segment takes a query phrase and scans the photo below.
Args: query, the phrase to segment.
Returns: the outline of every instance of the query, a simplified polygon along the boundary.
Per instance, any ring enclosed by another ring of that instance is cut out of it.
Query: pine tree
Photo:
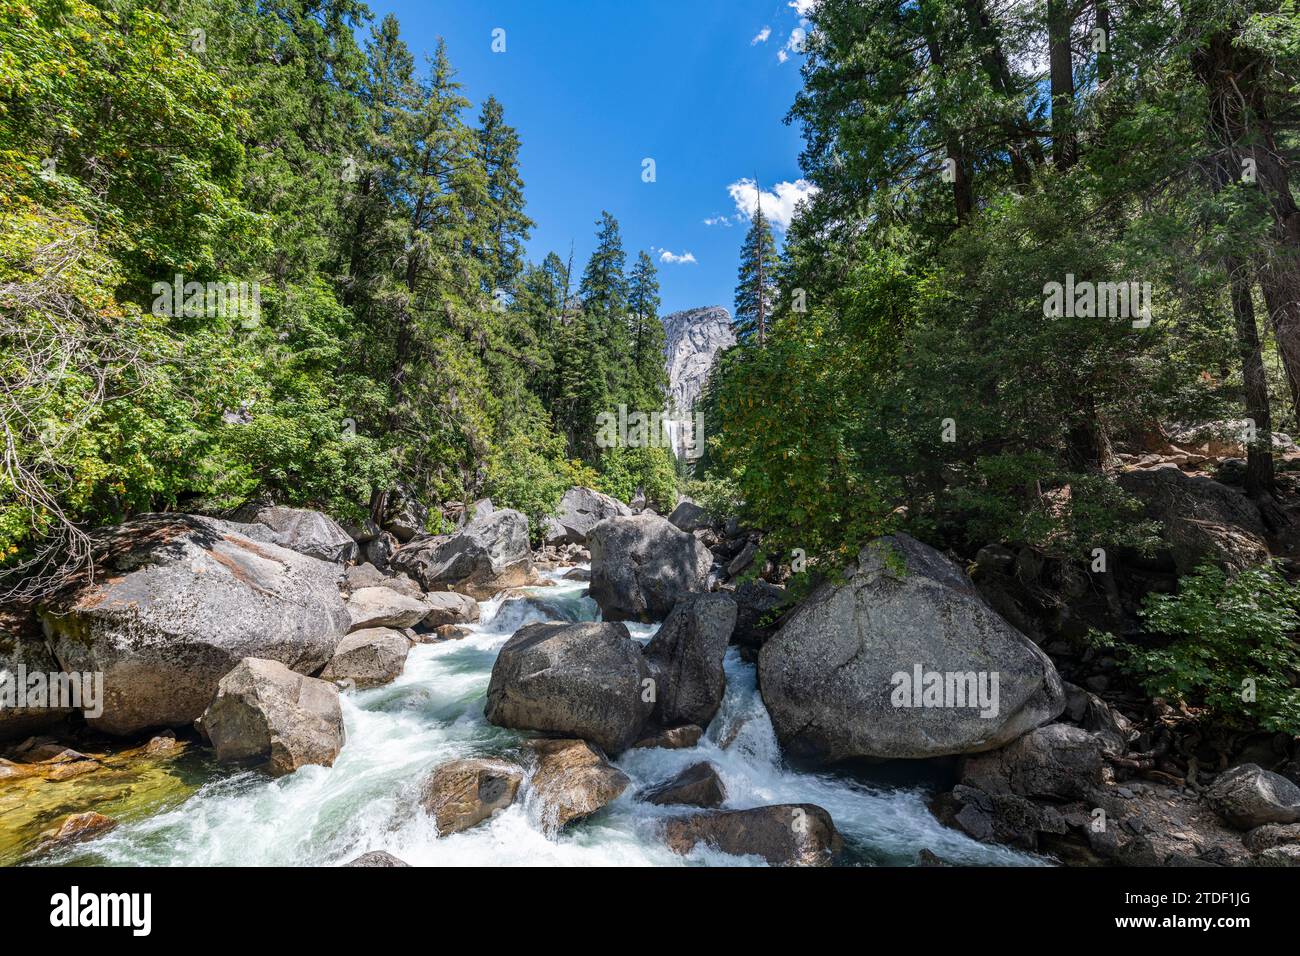
[[[494,290],[512,290],[523,265],[523,247],[533,223],[524,212],[524,186],[519,170],[519,138],[516,130],[505,123],[503,109],[499,101],[490,96],[482,107],[478,131],[479,157],[487,176],[488,205],[485,214],[488,236],[485,257],[488,261]]]
[[[764,345],[776,298],[775,272],[778,261],[774,240],[767,220],[762,211],[761,198],[742,246],[738,283],[735,294],[735,321],[738,341],[748,344],[756,342],[760,347]]]
[[[665,333],[658,316],[660,302],[657,270],[648,252],[641,250],[629,280],[629,332],[631,355],[631,377],[636,407],[645,411],[657,410],[663,406],[668,383],[664,360]]]

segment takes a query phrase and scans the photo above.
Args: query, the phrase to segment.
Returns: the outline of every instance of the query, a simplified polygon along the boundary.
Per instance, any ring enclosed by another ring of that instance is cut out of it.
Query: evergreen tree
[[[533,223],[524,213],[523,183],[519,170],[519,138],[515,129],[504,122],[503,107],[494,97],[489,97],[482,107],[478,129],[479,157],[487,177],[487,207],[484,213],[488,237],[485,251],[494,290],[512,290],[523,265],[523,247]]]
[[[663,408],[668,385],[664,353],[666,336],[658,315],[660,303],[657,269],[648,253],[642,249],[629,279],[629,329],[632,389],[635,394],[633,406],[646,412]]]
[[[765,344],[776,300],[776,274],[778,259],[770,226],[762,211],[760,199],[741,249],[741,261],[735,297],[735,322],[738,341],[747,344],[755,343],[760,347]]]

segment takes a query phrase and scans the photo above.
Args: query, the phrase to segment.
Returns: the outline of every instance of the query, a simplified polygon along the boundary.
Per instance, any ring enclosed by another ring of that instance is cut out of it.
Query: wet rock
[[[67,780],[85,775],[101,769],[101,763],[93,758],[71,749],[65,749],[53,757],[42,761],[38,766],[39,771],[46,781],[56,782]]]
[[[183,749],[183,745],[177,739],[173,732],[168,731],[150,739],[145,749],[147,755],[156,757],[173,755]]]
[[[715,768],[709,762],[699,762],[687,768],[671,779],[645,792],[641,798],[646,802],[658,805],[689,805],[708,808],[720,807],[726,801],[726,789]]]
[[[590,570],[586,568],[578,568],[574,567],[561,576],[565,580],[584,582],[589,582],[591,578]]]
[[[574,624],[533,624],[520,629],[501,649],[494,664],[488,690],[485,711],[488,721],[498,726],[575,736],[595,743],[611,753],[620,753],[636,740],[654,705],[646,696],[646,681],[651,674],[639,647],[622,624],[589,622]]]
[[[442,641],[449,640],[457,640],[465,638],[473,633],[471,629],[462,625],[448,624],[438,626],[434,632],[438,640]]]
[[[268,543],[257,542],[230,529],[236,526],[189,515],[148,515],[98,534],[95,543],[97,575],[94,584],[77,581],[42,606],[40,613],[52,649],[66,672],[103,672],[103,715],[88,722],[109,734],[126,735],[152,728],[184,726],[198,717],[211,700],[220,679],[246,656],[275,660],[298,672],[314,673],[324,665],[349,626],[349,616],[338,591],[339,566]]]
[[[223,762],[263,762],[273,777],[288,774],[307,764],[332,765],[344,742],[344,729],[338,690],[333,684],[294,673],[278,662],[247,657],[220,681],[214,700],[201,717],[203,730]]]
[[[353,592],[347,602],[351,631],[374,628],[402,628],[416,625],[430,614],[429,606],[420,598],[407,596],[387,587],[363,587]]]
[[[533,578],[527,519],[519,512],[504,508],[471,521],[454,535],[417,536],[398,550],[391,561],[393,567],[410,575],[429,591],[455,590],[478,600],[484,600],[503,590],[528,584]]]
[[[523,780],[523,772],[517,767],[502,760],[484,759],[462,759],[441,765],[434,770],[425,785],[421,805],[433,818],[438,834],[442,836],[468,829],[487,819],[494,813],[511,805]]]
[[[555,832],[569,824],[591,815],[618,798],[630,783],[629,778],[621,771],[609,764],[604,755],[585,741],[578,740],[547,739],[530,741],[529,746],[536,756],[537,765],[529,781],[530,799],[534,801],[543,828],[549,832]]]
[[[385,851],[370,851],[343,865],[347,867],[365,867],[370,868],[393,867],[409,867],[408,863]]]
[[[718,593],[684,595],[643,651],[657,685],[654,718],[660,725],[668,726],[687,723],[707,727],[721,705],[726,685],[723,660],[735,623],[737,611],[735,602],[729,595]]]
[[[941,858],[937,855],[927,848],[922,848],[918,853],[916,865],[920,867],[948,867],[953,866],[953,864]]]
[[[1163,540],[1180,575],[1189,573],[1206,558],[1238,570],[1269,560],[1265,528],[1258,507],[1241,492],[1204,476],[1189,476],[1172,463],[1154,467],[1123,472],[1117,479],[1119,486],[1142,502],[1146,517],[1161,522]]]
[[[358,552],[357,544],[349,534],[329,516],[315,510],[272,505],[249,504],[239,509],[232,518],[234,522],[262,525],[272,532],[266,538],[269,542],[299,553],[322,560],[341,563],[354,559]],[[257,533],[250,531],[249,536],[259,540],[264,540]]]
[[[842,848],[842,841],[828,812],[819,806],[808,804],[791,804],[732,811],[715,811],[674,818],[667,821],[664,832],[665,841],[674,852],[685,854],[702,844],[734,856],[758,855],[772,865],[816,866],[829,864]]]
[[[35,852],[44,852],[87,841],[107,833],[117,826],[117,822],[109,817],[93,811],[69,815],[59,826],[41,833]]]
[[[1300,787],[1281,775],[1265,770],[1254,764],[1244,764],[1220,774],[1206,792],[1206,798],[1224,820],[1239,829],[1251,829],[1268,824],[1291,824],[1300,822]]]
[[[666,749],[684,749],[696,746],[699,742],[703,735],[703,729],[697,725],[684,725],[666,729],[657,730],[643,737],[633,744],[633,749],[661,748]]]
[[[759,687],[782,746],[794,756],[830,763],[856,758],[923,758],[996,749],[1056,717],[1066,706],[1061,682],[1049,657],[985,603],[961,571],[941,553],[905,535],[879,539],[863,548],[843,583],[827,582],[793,613],[759,653]]]
[[[367,688],[387,684],[401,675],[411,645],[409,640],[397,630],[381,627],[354,630],[341,641],[320,675],[322,680],[348,683],[357,688]]]
[[[443,625],[471,623],[480,620],[480,609],[478,603],[471,597],[455,592],[432,592],[425,597],[426,614],[422,621],[423,628],[435,629]]]
[[[585,544],[590,529],[606,518],[631,515],[632,511],[623,503],[612,497],[588,488],[572,487],[565,492],[560,502],[557,515],[546,519],[543,540],[547,546],[556,546],[566,544]]]
[[[603,619],[653,621],[664,619],[683,594],[705,590],[711,559],[710,552],[694,536],[678,530],[663,518],[648,513],[631,517],[617,517],[600,522],[587,534],[591,555],[591,596],[601,608]]]

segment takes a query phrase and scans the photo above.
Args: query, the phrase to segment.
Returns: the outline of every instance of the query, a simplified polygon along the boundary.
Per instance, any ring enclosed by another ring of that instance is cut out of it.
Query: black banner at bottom
[[[725,920],[728,937],[735,931],[771,942],[772,917],[822,923],[859,933],[873,929],[919,931],[927,944],[951,938],[969,941],[972,929],[997,924],[1001,933],[1048,931],[1073,940],[1192,933],[1229,944],[1243,933],[1294,929],[1296,878],[1286,869],[1179,869],[868,868],[827,870],[705,869],[570,870],[560,875],[408,869],[127,869],[23,868],[0,870],[0,922],[10,934],[96,935],[125,945],[202,941],[208,932],[255,931],[260,943],[282,936],[299,944],[317,938],[334,944],[353,936],[373,943],[376,935],[402,932],[408,920],[482,928],[560,918],[553,931],[585,935],[604,925],[622,935],[640,918],[656,933],[665,919],[670,925]]]

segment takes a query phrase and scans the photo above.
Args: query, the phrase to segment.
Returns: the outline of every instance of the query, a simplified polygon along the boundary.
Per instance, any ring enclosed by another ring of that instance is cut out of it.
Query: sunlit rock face
[[[717,354],[736,342],[729,311],[720,305],[675,312],[662,319],[666,334],[666,366],[670,382],[667,417],[677,419],[687,419],[704,386]],[[686,458],[689,435],[682,427],[670,427],[675,453]]]

